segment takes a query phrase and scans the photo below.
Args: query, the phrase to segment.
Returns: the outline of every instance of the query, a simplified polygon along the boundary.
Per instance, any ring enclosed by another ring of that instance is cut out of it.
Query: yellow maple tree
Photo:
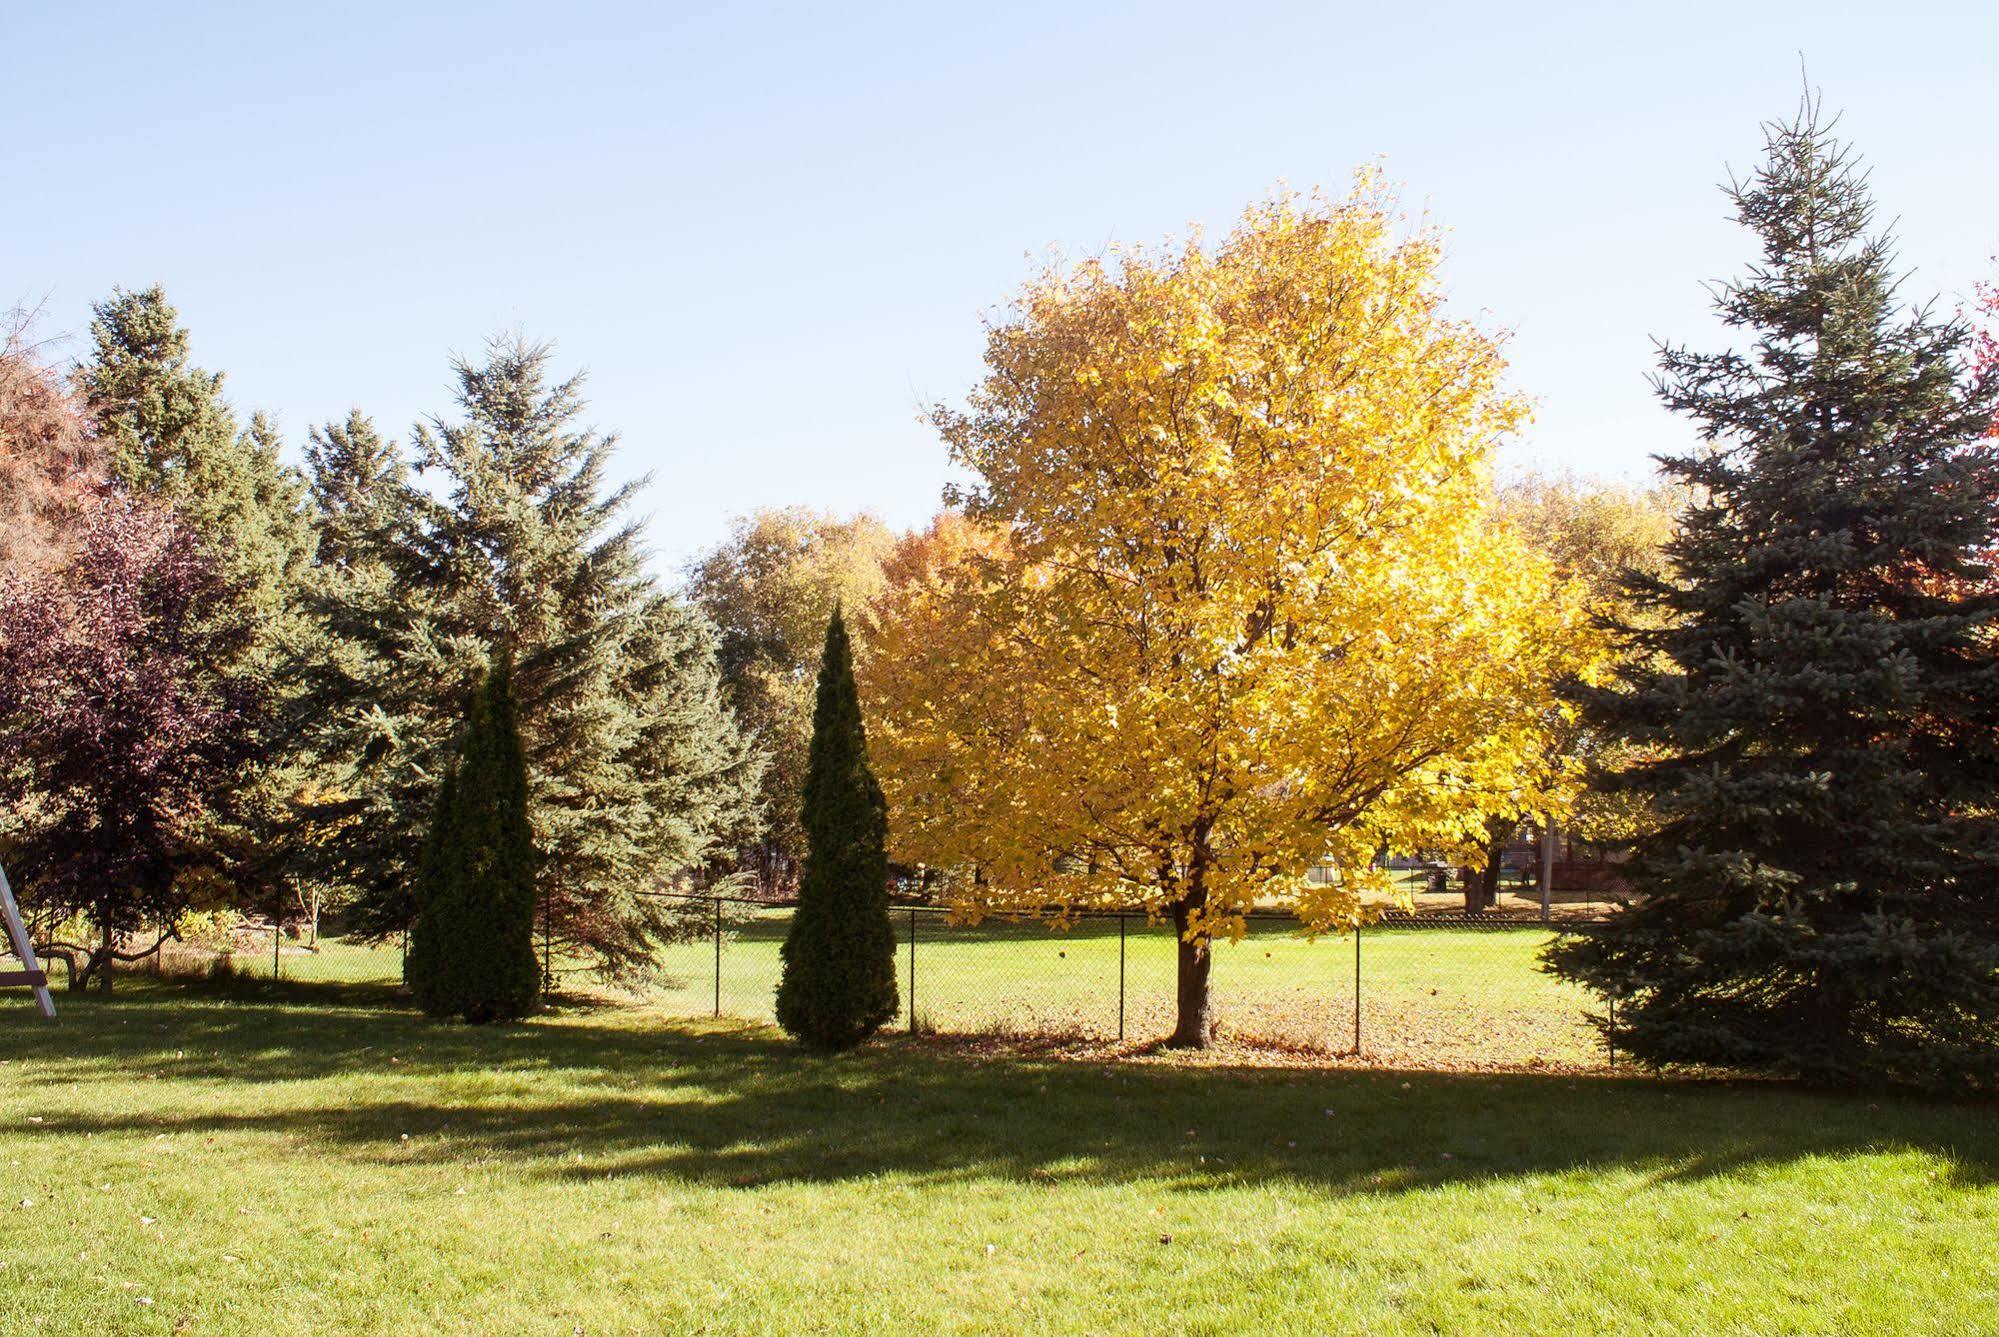
[[[1365,171],[1345,199],[1280,194],[1250,208],[1224,241],[1130,250],[1040,275],[988,329],[987,372],[965,408],[934,413],[953,460],[976,480],[962,492],[966,519],[934,531],[879,602],[865,674],[874,755],[890,802],[895,857],[960,872],[952,900],[966,917],[1140,906],[1180,931],[1177,1044],[1211,1043],[1210,943],[1239,933],[1251,907],[1289,905],[1311,932],[1354,926],[1388,893],[1372,862],[1382,848],[1476,847],[1490,813],[1560,807],[1570,778],[1546,764],[1556,681],[1589,659],[1586,620],[1543,559],[1490,515],[1490,452],[1525,417],[1522,401],[1505,389],[1499,339],[1445,312],[1434,232],[1402,233],[1379,176]]]

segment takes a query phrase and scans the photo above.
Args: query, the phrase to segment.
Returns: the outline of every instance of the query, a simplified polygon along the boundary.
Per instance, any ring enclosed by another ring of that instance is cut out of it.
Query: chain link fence
[[[1397,860],[1385,869],[1397,892],[1406,899],[1417,917],[1456,918],[1476,914],[1518,921],[1585,925],[1617,910],[1624,903],[1623,884],[1612,865],[1565,859],[1548,865],[1515,851],[1504,857],[1493,881],[1491,901],[1481,910],[1475,904],[1483,879],[1478,870],[1436,862]],[[1545,895],[1541,887],[1544,873],[1550,883]]]
[[[298,984],[399,986],[403,977],[404,943],[399,939],[374,944],[335,936],[313,936],[291,920],[280,928],[268,920],[244,919],[189,940],[165,940],[157,951],[138,962],[134,968],[142,974],[171,979],[242,980]]]
[[[1583,921],[1536,922],[1494,917],[1395,916],[1352,933],[1308,938],[1288,915],[1252,915],[1240,941],[1215,943],[1212,988],[1223,1038],[1259,1047],[1355,1058],[1382,1065],[1443,1069],[1596,1068],[1614,1061],[1591,1019],[1596,1004],[1588,993],[1541,970],[1540,952],[1556,933],[1579,931]],[[1170,923],[1152,923],[1142,911],[1086,914],[1066,925],[1034,920],[957,923],[940,907],[894,907],[901,1011],[894,1028],[954,1035],[1010,1035],[1127,1043],[1159,1039],[1174,1028],[1177,941]],[[791,907],[711,897],[675,897],[705,906],[709,932],[661,950],[650,974],[648,994],[671,1013],[770,1021]]]
[[[1355,932],[1308,937],[1289,915],[1252,914],[1240,940],[1215,943],[1211,988],[1223,1039],[1318,1061],[1355,1060],[1383,1066],[1453,1070],[1601,1068],[1615,1062],[1592,1018],[1599,1000],[1541,969],[1541,951],[1556,934],[1580,931],[1592,920],[1556,918],[1549,923],[1488,913],[1474,916],[1393,915]],[[1177,940],[1170,923],[1150,921],[1143,911],[1088,913],[1068,922],[995,918],[968,925],[938,906],[893,907],[900,1008],[891,1029],[966,1036],[996,1035],[1131,1045],[1162,1039],[1174,1029]],[[668,1013],[770,1022],[793,907],[724,897],[664,894],[694,931],[657,951],[641,984],[645,999]],[[402,979],[403,945],[308,939],[248,921],[208,948],[175,944],[148,968],[182,976],[202,974],[310,985],[398,985]]]

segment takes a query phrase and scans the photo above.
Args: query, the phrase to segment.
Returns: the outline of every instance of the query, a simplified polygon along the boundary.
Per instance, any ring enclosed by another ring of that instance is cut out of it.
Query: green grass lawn
[[[761,1026],[673,1018],[640,1006],[583,1006],[512,1028],[474,1030],[415,1018],[381,985],[324,983],[199,989],[133,982],[112,999],[63,997],[59,1022],[43,1023],[12,993],[0,1027],[0,1331],[712,1332],[1983,1331],[1999,1304],[1999,1121],[1991,1107],[1605,1076],[1413,1073],[1054,1061],[987,1043],[889,1037],[843,1059],[806,1056]]]
[[[1369,1060],[1400,1065],[1476,1067],[1605,1067],[1609,1057],[1587,1017],[1595,1004],[1585,993],[1542,972],[1538,955],[1550,936],[1536,927],[1370,929],[1360,937],[1361,1054]],[[914,991],[918,1027],[953,1034],[1000,1032],[1115,1038],[1119,1029],[1120,931],[1116,920],[1091,919],[1060,931],[1038,922],[949,926],[940,915],[915,916]],[[1345,1053],[1354,1047],[1356,940],[1336,934],[1309,941],[1290,922],[1257,920],[1243,941],[1215,945],[1214,987],[1224,1033],[1240,1040]],[[722,943],[720,1004],[723,1015],[769,1021],[789,910],[758,910],[730,921]],[[1122,943],[1125,1036],[1135,1041],[1171,1031],[1176,947],[1170,927],[1148,925],[1136,915],[1126,923]],[[690,1015],[714,1014],[716,958],[712,940],[705,938],[664,950],[651,999],[664,1009]],[[910,913],[893,913],[900,945],[898,964],[905,1009],[911,992]]]
[[[1359,951],[1360,1060],[1388,1065],[1464,1069],[1602,1069],[1611,1057],[1588,1019],[1598,1001],[1543,971],[1539,957],[1550,934],[1537,927],[1373,927],[1362,934],[1306,938],[1290,919],[1254,919],[1242,940],[1215,944],[1215,997],[1225,1037],[1244,1043],[1354,1057],[1355,951]],[[895,910],[902,1008],[894,1025],[907,1029],[913,994],[918,1028],[948,1035],[1053,1035],[1101,1040],[1119,1038],[1119,992],[1125,1041],[1148,1041],[1173,1029],[1173,932],[1133,914],[1120,929],[1116,919],[1087,919],[1062,927],[1031,921],[953,925],[942,912]],[[719,960],[703,903],[695,937],[663,949],[640,996],[675,1015],[771,1021],[789,908],[728,904]],[[281,967],[288,979],[356,983],[400,978],[400,952],[331,942],[318,954],[287,948]],[[251,947],[233,955],[237,973],[270,978],[271,951]]]
[[[1378,1064],[1466,1069],[1604,1068],[1610,1058],[1588,1018],[1596,1003],[1583,992],[1542,972],[1538,958],[1550,935],[1536,927],[1370,929],[1361,938],[1361,1061]],[[913,996],[919,1029],[949,1034],[1051,1035],[1114,1041],[1119,1031],[1120,954],[1123,958],[1124,1038],[1136,1045],[1172,1031],[1175,963],[1172,930],[1131,917],[1121,935],[1116,920],[1091,919],[1062,930],[1037,922],[952,926],[940,915],[918,912]],[[1351,1057],[1354,1046],[1356,941],[1336,934],[1309,941],[1288,921],[1257,920],[1243,941],[1217,944],[1214,984],[1225,1036],[1237,1041]],[[732,907],[723,933],[719,1003],[723,1017],[770,1022],[789,910]],[[646,1003],[679,1016],[714,1016],[718,1003],[713,937],[704,934],[659,952],[657,969],[640,995]],[[285,978],[316,982],[392,982],[400,976],[400,954],[331,941],[317,954],[287,949],[281,963]],[[898,973],[904,1008],[894,1026],[906,1029],[911,992],[910,913],[897,909]],[[238,974],[269,978],[269,951],[244,950],[233,959]]]

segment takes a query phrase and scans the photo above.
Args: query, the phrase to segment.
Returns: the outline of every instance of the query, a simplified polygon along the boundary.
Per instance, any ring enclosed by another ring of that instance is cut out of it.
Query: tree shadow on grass
[[[387,1170],[504,1161],[523,1178],[656,1177],[716,1187],[835,1182],[888,1174],[927,1183],[999,1178],[1050,1184],[1144,1184],[1174,1192],[1283,1180],[1349,1193],[1393,1193],[1508,1177],[1612,1169],[1662,1180],[1702,1180],[1801,1160],[1909,1150],[1939,1155],[1952,1182],[1971,1187],[1999,1180],[1999,1121],[1990,1105],[1818,1093],[1782,1085],[1519,1074],[1459,1074],[1078,1062],[892,1037],[837,1058],[805,1053],[768,1028],[673,1020],[627,1007],[490,1029],[432,1023],[357,986],[312,985],[260,998],[152,990],[78,1002],[57,1026],[0,1016],[0,1054],[16,1057],[0,1080],[48,1088],[54,1108],[17,1136],[282,1134]],[[126,1082],[115,1112],[93,1110],[92,1085]],[[137,1114],[130,1111],[133,1079],[148,1077]]]
[[[118,1079],[123,1064],[162,1062],[171,1053],[174,1076],[268,1081],[310,1078],[379,1070],[389,1055],[417,1070],[445,1071],[479,1061],[495,1043],[532,1041],[533,1026],[471,1027],[422,1016],[401,986],[387,982],[272,980],[242,976],[164,981],[141,976],[122,980],[116,993],[58,993],[56,1021],[0,1011],[0,1057],[15,1055],[31,1060],[83,1060],[99,1063],[96,1078]],[[626,1011],[617,1000],[599,995],[557,994],[546,1011],[547,1019],[573,1018]]]

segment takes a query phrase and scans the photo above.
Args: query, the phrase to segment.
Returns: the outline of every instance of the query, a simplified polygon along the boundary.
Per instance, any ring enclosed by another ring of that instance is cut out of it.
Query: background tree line
[[[455,409],[415,425],[404,448],[359,412],[311,430],[295,469],[266,417],[240,422],[217,374],[197,366],[175,312],[158,288],[114,294],[96,308],[86,352],[64,372],[18,320],[0,360],[0,487],[12,516],[0,606],[0,849],[50,955],[73,963],[72,981],[109,980],[109,963],[150,952],[190,906],[220,906],[265,913],[329,895],[363,935],[397,935],[411,925],[414,864],[472,691],[491,661],[510,659],[527,764],[537,876],[537,931],[566,959],[614,972],[637,968],[676,917],[639,893],[708,869],[759,828],[763,756],[727,705],[710,623],[648,573],[634,490],[605,481],[614,439],[581,426],[580,378],[555,378],[548,347],[505,338],[453,366]]]
[[[556,377],[549,348],[510,337],[451,364],[454,410],[415,424],[402,446],[359,410],[308,430],[295,468],[263,414],[240,422],[218,373],[201,368],[163,291],[116,292],[98,307],[81,358],[63,368],[24,312],[13,319],[0,363],[0,503],[9,509],[0,619],[4,856],[53,956],[73,963],[75,981],[106,980],[112,960],[146,955],[190,907],[315,916],[326,905],[362,936],[395,937],[409,929],[424,835],[472,692],[489,662],[511,655],[539,862],[535,931],[559,956],[615,972],[635,970],[678,925],[671,904],[638,894],[688,876],[745,875],[768,896],[793,891],[804,850],[800,815],[815,679],[828,617],[842,603],[864,655],[885,592],[918,584],[992,540],[979,522],[946,510],[922,530],[900,535],[877,519],[790,508],[740,517],[728,539],[688,565],[684,598],[648,575],[634,492],[605,482],[615,438],[582,427],[581,379]],[[1603,533],[1651,506],[1641,490],[1530,479],[1508,501],[1562,560],[1601,561]]]

